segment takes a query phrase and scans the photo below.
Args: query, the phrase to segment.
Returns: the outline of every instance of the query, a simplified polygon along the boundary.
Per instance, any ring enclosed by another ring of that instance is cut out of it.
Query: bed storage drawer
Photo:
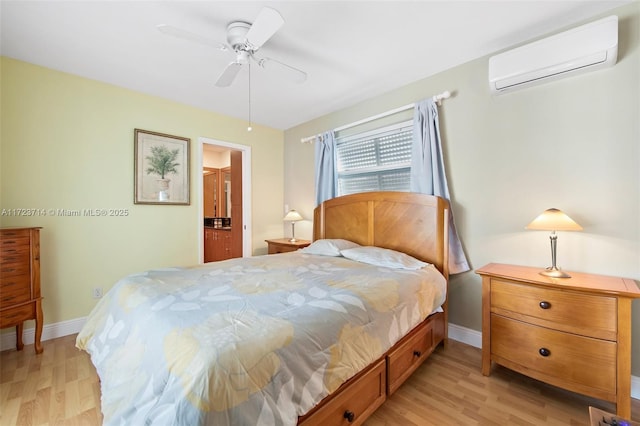
[[[337,394],[319,409],[313,413],[312,417],[303,418],[299,426],[318,426],[361,425],[386,399],[385,391],[386,385],[386,363],[384,357],[364,374],[347,382],[349,386],[343,390],[339,389]]]
[[[388,354],[387,375],[387,394],[392,395],[402,384],[422,363],[429,355],[432,351],[434,346],[433,341],[434,330],[433,329],[433,321],[426,321],[417,326],[410,334],[403,338],[398,347]]]
[[[616,343],[563,332],[534,325],[492,314],[491,323],[491,348],[492,358],[500,364],[551,384],[558,385],[577,392],[608,400],[613,400],[616,392]]]

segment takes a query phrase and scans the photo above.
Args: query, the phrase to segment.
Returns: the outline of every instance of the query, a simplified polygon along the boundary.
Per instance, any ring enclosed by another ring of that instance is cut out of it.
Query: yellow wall
[[[490,95],[488,81],[488,57],[481,58],[351,107],[285,131],[285,201],[309,217],[314,206],[313,144],[300,144],[300,139],[423,99],[446,90],[455,92],[439,109],[446,167],[458,229],[473,269],[490,262],[500,262],[545,267],[551,264],[548,232],[525,231],[524,226],[545,209],[555,207],[563,210],[584,227],[584,232],[560,232],[558,240],[558,265],[566,269],[640,279],[640,3],[636,2],[613,11],[619,18],[619,59],[614,67],[498,96]],[[451,277],[450,320],[454,324],[481,331],[481,281],[472,271]],[[640,303],[634,305],[633,369],[635,375],[640,375]],[[297,235],[303,238],[311,237],[311,222],[296,225]]]
[[[86,316],[95,303],[90,289],[101,286],[105,291],[124,275],[157,267],[198,264],[198,205],[195,179],[203,176],[196,163],[199,136],[249,146],[252,150],[253,252],[266,253],[264,239],[282,233],[283,131],[254,125],[251,134],[246,131],[246,122],[177,103],[2,57],[1,69],[0,209],[126,209],[128,217],[0,216],[1,226],[41,226],[41,260],[43,304],[45,325]],[[133,150],[134,127],[191,138],[191,206],[134,205],[133,200]]]

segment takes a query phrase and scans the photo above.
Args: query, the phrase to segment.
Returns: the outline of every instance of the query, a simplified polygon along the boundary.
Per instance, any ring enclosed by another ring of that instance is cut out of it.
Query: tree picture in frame
[[[134,204],[143,204],[189,205],[189,151],[190,139],[171,135],[138,129],[135,129],[134,142]]]

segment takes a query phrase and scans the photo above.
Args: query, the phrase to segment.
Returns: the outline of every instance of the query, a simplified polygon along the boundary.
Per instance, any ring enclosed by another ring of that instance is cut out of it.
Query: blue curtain
[[[415,192],[439,196],[449,201],[449,273],[454,274],[471,270],[468,263],[455,227],[453,214],[444,166],[437,107],[433,99],[427,99],[416,103],[414,112],[413,144],[411,166],[410,188],[411,192]]]
[[[337,178],[334,165],[335,161],[335,135],[333,131],[328,131],[316,137],[315,144],[315,176],[316,198],[316,206],[329,199],[335,198],[337,192],[336,188],[337,184]]]

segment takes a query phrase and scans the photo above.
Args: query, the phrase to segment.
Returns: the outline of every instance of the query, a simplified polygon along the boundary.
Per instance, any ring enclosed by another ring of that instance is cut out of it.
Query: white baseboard
[[[86,317],[74,319],[53,324],[44,325],[41,341],[44,341],[77,333],[80,331],[86,320]],[[457,325],[449,323],[448,328],[448,334],[451,339],[479,348],[482,346],[482,333],[478,331]],[[16,338],[15,327],[13,332],[5,333],[0,336],[0,351],[15,348]],[[640,377],[631,376],[631,396],[636,399],[640,399]],[[24,329],[23,338],[24,344],[33,344],[35,339],[35,328]]]
[[[44,341],[77,333],[80,331],[86,320],[86,317],[84,317],[75,319],[52,324],[47,324],[43,326],[41,341]],[[11,349],[15,349],[16,343],[16,336],[15,327],[13,327],[13,331],[8,333],[3,333],[0,337],[0,351]],[[35,328],[31,328],[23,330],[23,344],[33,344],[35,340]]]
[[[448,337],[452,339],[475,347],[480,348],[482,347],[482,333],[478,331],[450,323],[448,325]]]
[[[631,397],[635,399],[640,399],[640,377],[634,376],[632,374],[631,379]]]

